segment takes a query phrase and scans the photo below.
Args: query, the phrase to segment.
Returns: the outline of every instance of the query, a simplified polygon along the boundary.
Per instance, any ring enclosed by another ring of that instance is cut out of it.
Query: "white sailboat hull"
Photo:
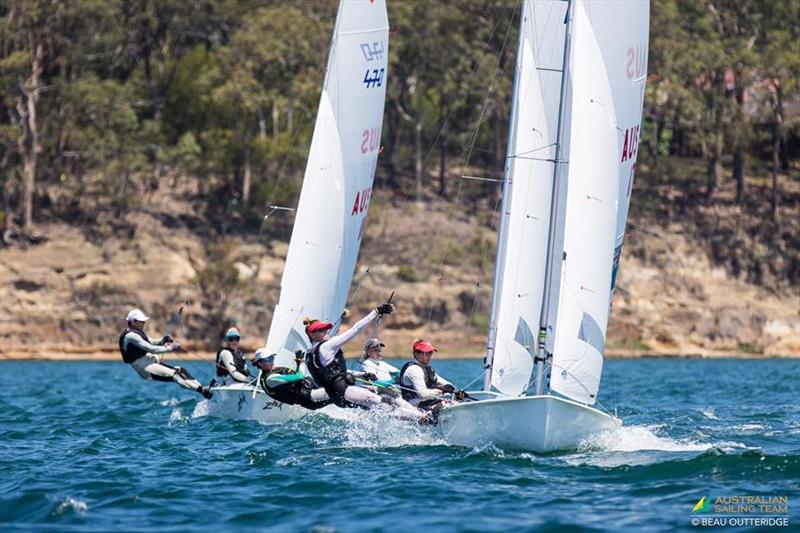
[[[439,424],[444,438],[449,444],[474,447],[492,444],[503,449],[537,452],[563,451],[577,449],[581,443],[593,435],[621,426],[621,420],[589,406],[555,396],[537,396],[508,398],[503,397],[463,403],[444,408],[440,413]]]
[[[213,388],[213,396],[209,403],[208,415],[224,418],[243,420],[254,420],[263,424],[272,424],[281,423],[303,417],[310,411],[300,406],[284,404],[275,400],[267,395],[259,388],[253,398],[254,385],[245,384],[233,384]]]

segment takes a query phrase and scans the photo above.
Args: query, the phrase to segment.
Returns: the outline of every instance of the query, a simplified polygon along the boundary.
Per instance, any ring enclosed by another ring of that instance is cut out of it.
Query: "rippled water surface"
[[[273,530],[277,531],[452,530],[472,531],[583,530],[641,530],[692,529],[689,520],[693,506],[703,495],[788,495],[792,530],[800,524],[800,363],[787,360],[746,361],[662,360],[609,361],[605,366],[601,402],[624,418],[625,428],[586,444],[580,452],[543,455],[446,446],[433,430],[364,412],[346,422],[319,415],[276,426],[206,417],[205,400],[174,385],[143,381],[123,363],[0,362],[0,531],[95,531],[156,529],[166,531]],[[438,371],[463,387],[480,374],[480,361],[435,361]],[[207,382],[211,369],[200,364],[189,367]]]

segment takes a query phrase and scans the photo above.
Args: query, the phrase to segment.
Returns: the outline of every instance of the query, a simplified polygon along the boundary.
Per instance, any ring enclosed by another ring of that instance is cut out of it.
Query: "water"
[[[703,496],[788,495],[791,529],[800,525],[800,390],[797,361],[632,360],[607,362],[600,400],[623,416],[626,426],[612,436],[587,443],[580,452],[544,455],[446,446],[432,431],[364,412],[353,421],[334,421],[317,415],[275,427],[206,417],[204,400],[174,385],[142,381],[122,363],[0,362],[0,529],[4,531],[95,531],[156,529],[166,531],[371,531],[409,529],[452,531],[558,530],[595,531],[690,529],[691,508]],[[464,386],[481,372],[479,361],[435,361],[439,372]],[[208,366],[189,365],[196,376],[210,377]]]

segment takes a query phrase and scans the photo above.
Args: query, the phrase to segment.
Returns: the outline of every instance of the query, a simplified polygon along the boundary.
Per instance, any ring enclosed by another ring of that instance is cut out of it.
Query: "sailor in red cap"
[[[393,405],[395,413],[404,418],[426,420],[425,414],[400,398],[383,397],[363,387],[354,386],[356,377],[371,381],[378,380],[374,374],[361,372],[348,372],[342,347],[365,329],[373,320],[393,312],[396,307],[390,303],[385,303],[380,305],[346,331],[333,337],[328,334],[334,325],[328,322],[308,319],[304,320],[305,330],[313,345],[306,355],[306,366],[317,384],[325,389],[332,401],[339,407],[374,407],[384,403]]]
[[[437,374],[430,364],[434,352],[438,351],[430,342],[418,338],[412,343],[413,360],[407,362],[401,369],[398,382],[401,386],[402,397],[412,405],[425,409],[430,409],[441,402],[445,393],[455,393],[457,400],[463,399],[464,395],[462,391],[457,391],[452,384]]]

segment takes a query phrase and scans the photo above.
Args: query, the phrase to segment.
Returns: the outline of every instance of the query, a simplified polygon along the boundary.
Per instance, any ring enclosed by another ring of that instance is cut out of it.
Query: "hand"
[[[163,336],[160,342],[162,344],[166,344],[174,342],[174,341],[171,336],[167,335],[166,335],[164,336]]]
[[[365,372],[362,376],[363,379],[370,381],[377,381],[378,377],[374,374],[369,372]]]
[[[384,303],[379,305],[376,309],[377,313],[381,316],[391,314],[397,308],[393,304],[389,303]]]
[[[303,362],[305,358],[305,352],[302,350],[296,350],[294,353],[296,362]]]
[[[456,390],[452,384],[447,384],[440,387],[439,388],[445,393],[454,393]]]
[[[467,397],[467,393],[463,390],[460,390],[454,393],[454,399],[458,401],[462,401]]]
[[[181,348],[179,343],[173,341],[168,344],[170,348],[170,351],[177,351]]]
[[[353,374],[347,371],[345,381],[348,385],[355,385],[355,378]]]

